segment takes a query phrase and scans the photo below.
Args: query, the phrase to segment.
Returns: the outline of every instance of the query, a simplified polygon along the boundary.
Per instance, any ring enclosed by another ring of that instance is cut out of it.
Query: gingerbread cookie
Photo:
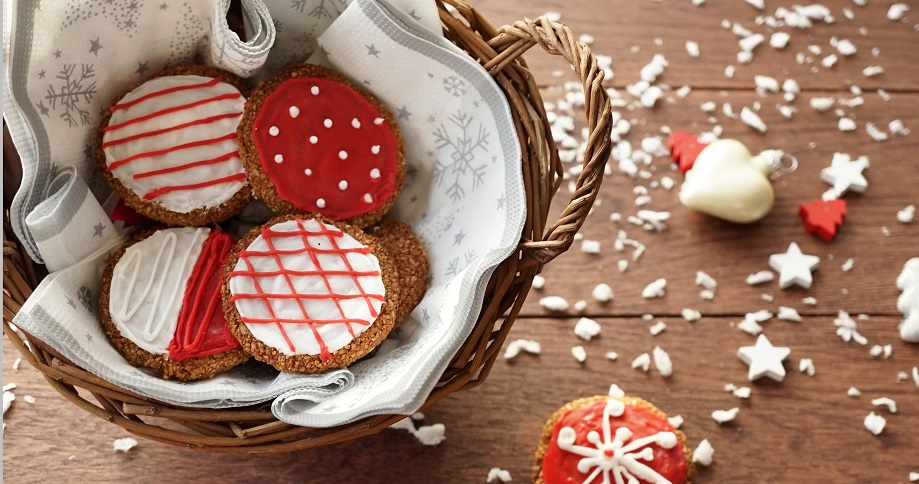
[[[665,414],[643,399],[620,395],[616,396],[598,396],[576,400],[565,405],[551,417],[544,428],[536,455],[534,470],[534,482],[547,484],[568,483],[633,482],[639,484],[688,484],[692,482],[693,473],[692,454],[684,435],[669,423]]]
[[[142,232],[131,242],[112,255],[104,272],[100,306],[104,328],[115,346],[131,364],[153,369],[166,379],[195,380],[209,378],[246,361],[250,357],[240,349],[237,341],[229,331],[222,307],[220,292],[223,265],[233,246],[233,238],[217,229],[185,227]]]
[[[403,186],[406,165],[401,134],[393,115],[375,98],[333,71],[319,65],[302,65],[289,68],[264,80],[254,89],[245,109],[245,114],[239,128],[241,151],[247,173],[257,196],[278,214],[317,213],[330,219],[365,228],[378,221],[391,208]]]
[[[401,297],[396,310],[396,317],[397,325],[401,323],[421,301],[427,288],[427,281],[429,265],[425,247],[408,224],[388,219],[385,219],[372,228],[369,233],[379,239],[382,246],[393,259],[399,261],[399,280]]]
[[[149,218],[174,225],[200,225],[225,220],[243,208],[253,195],[240,159],[236,132],[246,102],[242,80],[218,69],[189,65],[174,67],[142,83],[114,102],[105,115],[100,126],[100,147],[97,151],[97,162],[106,179],[128,206]]]
[[[227,262],[223,293],[224,308],[230,329],[248,353],[282,371],[305,373],[317,373],[330,369],[343,368],[368,353],[386,338],[395,325],[395,311],[400,299],[399,275],[393,263],[376,238],[369,236],[356,227],[334,222],[316,215],[289,215],[276,218],[253,230],[239,241]]]

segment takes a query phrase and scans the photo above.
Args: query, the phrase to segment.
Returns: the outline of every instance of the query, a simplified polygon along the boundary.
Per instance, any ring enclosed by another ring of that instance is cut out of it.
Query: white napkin
[[[51,180],[49,187],[50,196],[36,206],[26,218],[25,221],[49,272],[58,271],[76,263],[88,256],[99,246],[111,245],[112,241],[120,238],[106,212],[94,197],[90,194],[89,189],[74,167],[66,167]],[[91,240],[92,244],[84,243]]]
[[[92,256],[44,280],[14,321],[23,329],[41,339],[84,368],[112,382],[166,402],[189,406],[232,407],[276,398],[271,409],[280,420],[299,425],[330,427],[379,413],[411,414],[424,402],[450,360],[469,335],[481,308],[483,293],[494,267],[515,250],[526,214],[519,145],[506,99],[492,78],[466,54],[396,7],[371,0],[356,0],[335,19],[317,41],[329,54],[328,63],[378,96],[397,117],[405,142],[409,167],[405,187],[392,214],[410,223],[425,243],[431,262],[428,293],[410,317],[370,356],[346,369],[317,376],[280,374],[261,364],[249,364],[208,381],[189,383],[163,381],[127,364],[104,336],[95,306],[100,284],[100,272],[109,251],[117,245],[101,246]],[[94,164],[82,155],[71,160],[78,174],[94,176]],[[436,11],[429,0],[403,0],[402,4],[427,4],[428,15],[415,14],[436,21]],[[79,143],[71,143],[61,156],[83,152]],[[113,88],[100,82],[98,89],[115,93],[128,87]],[[270,0],[269,10],[294,3]],[[77,132],[58,126],[63,140]],[[291,48],[281,34],[275,48]],[[266,32],[276,28],[271,21],[262,25]],[[41,171],[32,151],[33,171]],[[150,52],[158,40],[150,37]],[[277,26],[283,34],[285,18]],[[243,2],[244,9],[259,4]],[[12,47],[14,62],[19,51]],[[159,44],[169,43],[160,36]]]
[[[99,201],[105,199],[109,189],[94,163],[94,153],[98,143],[98,124],[102,112],[112,100],[146,77],[170,65],[187,62],[204,61],[242,75],[249,75],[264,63],[274,38],[274,28],[266,8],[260,0],[243,0],[243,14],[246,25],[260,33],[248,42],[241,42],[236,34],[230,31],[225,20],[230,0],[199,0],[186,2],[127,0],[21,0],[4,2],[4,116],[23,165],[22,184],[13,201],[10,214],[14,231],[34,260],[43,261],[36,241],[25,225],[24,219],[44,198],[51,181],[64,167],[74,167]],[[101,247],[99,239],[90,237],[72,241],[95,249]]]

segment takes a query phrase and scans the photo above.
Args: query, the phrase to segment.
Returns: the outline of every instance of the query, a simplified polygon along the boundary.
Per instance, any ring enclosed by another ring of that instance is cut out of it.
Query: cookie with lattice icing
[[[226,265],[222,296],[229,328],[248,353],[282,371],[304,373],[314,373],[345,367],[368,353],[385,339],[395,325],[395,315],[400,299],[399,273],[390,257],[378,240],[354,226],[332,221],[317,215],[288,215],[275,218],[251,231],[238,242]]]
[[[171,68],[138,85],[116,100],[105,112],[100,127],[100,141],[96,155],[97,163],[107,181],[119,194],[127,206],[150,218],[174,225],[202,225],[227,219],[239,211],[250,201],[252,194],[239,154],[237,128],[243,114],[246,89],[241,79],[222,70],[196,65],[183,65]]]
[[[222,268],[233,246],[234,238],[216,228],[198,227],[183,227],[143,231],[111,256],[104,271],[100,307],[104,329],[117,349],[131,364],[152,369],[166,379],[195,380],[209,378],[246,361],[250,356],[241,350],[238,342],[230,332],[225,318],[221,296]]]
[[[390,219],[385,219],[370,229],[368,233],[379,239],[382,246],[393,259],[399,261],[398,270],[401,296],[396,309],[396,317],[397,325],[403,321],[421,301],[427,288],[427,280],[429,272],[429,263],[425,246],[408,224]]]
[[[683,433],[671,425],[666,414],[645,400],[624,395],[614,386],[615,395],[584,398],[570,402],[553,414],[544,427],[536,454],[533,478],[539,484],[616,482],[691,484],[694,472],[691,450]]]
[[[403,186],[406,166],[402,137],[393,115],[381,102],[334,71],[318,65],[296,65],[265,79],[254,89],[247,103],[239,131],[242,159],[256,195],[278,214],[317,213],[329,219],[367,228],[379,220],[393,205]]]

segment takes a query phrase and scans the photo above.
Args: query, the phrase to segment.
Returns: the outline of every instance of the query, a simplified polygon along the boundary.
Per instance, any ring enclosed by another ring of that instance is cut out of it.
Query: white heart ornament
[[[687,207],[734,223],[750,223],[760,219],[770,211],[774,202],[774,193],[769,178],[774,169],[769,160],[761,156],[754,157],[744,145],[736,140],[725,139],[713,142],[700,152],[692,167],[687,173],[679,194],[680,202]]]

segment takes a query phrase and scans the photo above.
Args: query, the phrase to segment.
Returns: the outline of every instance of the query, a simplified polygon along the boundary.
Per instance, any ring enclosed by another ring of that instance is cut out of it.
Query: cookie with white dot
[[[120,196],[127,206],[152,219],[173,225],[195,226],[226,220],[238,212],[251,200],[252,192],[239,154],[237,128],[243,115],[247,89],[240,78],[218,69],[195,65],[182,65],[170,68],[139,84],[115,100],[105,112],[99,128],[99,147],[96,152],[96,161],[105,179]]]
[[[400,282],[398,268],[378,240],[355,226],[333,221],[315,214],[279,216],[252,230],[238,242],[225,266],[222,288],[223,306],[230,330],[249,354],[283,372],[316,373],[344,367],[366,355],[384,340],[394,327],[396,310],[400,302]]]
[[[381,102],[334,71],[318,65],[295,65],[263,80],[252,92],[238,130],[242,160],[257,197],[278,214],[317,213],[332,220],[367,228],[379,221],[395,202],[403,186],[406,166],[402,136],[393,115]]]
[[[408,224],[390,219],[384,219],[367,232],[379,239],[382,246],[392,258],[399,261],[399,275],[401,296],[396,309],[396,319],[397,325],[403,321],[421,301],[427,288],[427,279],[429,272],[429,263],[425,246]]]

